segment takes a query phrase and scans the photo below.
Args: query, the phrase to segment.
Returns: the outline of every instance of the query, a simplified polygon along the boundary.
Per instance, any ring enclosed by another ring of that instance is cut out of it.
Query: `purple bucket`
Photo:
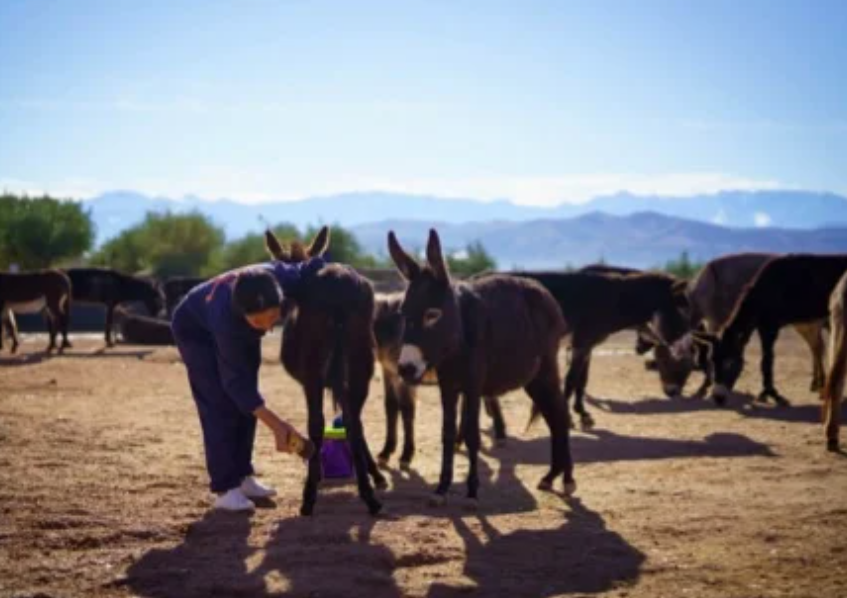
[[[348,479],[354,476],[352,453],[350,446],[346,438],[346,430],[342,428],[326,428],[324,432],[324,440],[321,449],[321,459],[323,479]]]

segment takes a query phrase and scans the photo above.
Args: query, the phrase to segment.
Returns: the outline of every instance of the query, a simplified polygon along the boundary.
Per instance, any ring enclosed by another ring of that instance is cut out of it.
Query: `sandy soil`
[[[434,388],[420,393],[418,428],[419,451],[411,474],[390,470],[391,488],[383,496],[392,518],[371,519],[351,486],[323,487],[314,518],[297,517],[305,468],[296,458],[274,453],[269,433],[260,430],[255,461],[264,479],[280,489],[280,496],[250,516],[209,513],[199,425],[176,351],[126,346],[103,352],[100,340],[78,338],[75,349],[63,357],[39,358],[44,339],[27,338],[22,358],[0,357],[0,596],[374,596],[462,596],[544,597],[566,595],[709,597],[847,597],[847,457],[825,453],[817,398],[808,391],[810,364],[807,351],[792,333],[785,333],[778,346],[777,384],[795,402],[792,408],[754,407],[740,395],[721,411],[705,401],[664,399],[656,378],[631,351],[634,339],[628,334],[617,336],[594,358],[590,389],[597,430],[573,435],[572,446],[577,463],[578,499],[570,501],[534,490],[545,469],[548,447],[543,424],[522,435],[530,402],[518,392],[503,399],[512,438],[506,447],[494,449],[486,431],[480,510],[467,511],[460,482],[446,508],[430,508],[426,501],[437,479],[440,455],[440,412]],[[268,338],[261,384],[271,405],[302,428],[306,415],[301,393],[276,362],[278,338]],[[377,375],[366,411],[366,429],[372,448],[378,451],[384,438],[381,385]],[[758,362],[752,361],[738,388],[752,392],[759,388]],[[457,480],[464,481],[466,459],[457,457]]]

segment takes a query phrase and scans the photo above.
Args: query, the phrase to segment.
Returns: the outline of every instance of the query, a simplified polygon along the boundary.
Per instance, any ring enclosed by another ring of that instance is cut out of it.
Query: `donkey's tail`
[[[341,397],[345,397],[347,389],[347,362],[345,348],[345,341],[347,329],[345,316],[341,314],[337,314],[334,318],[334,336],[332,352],[330,359],[328,371],[328,376],[333,399],[333,406],[336,412],[347,402]]]

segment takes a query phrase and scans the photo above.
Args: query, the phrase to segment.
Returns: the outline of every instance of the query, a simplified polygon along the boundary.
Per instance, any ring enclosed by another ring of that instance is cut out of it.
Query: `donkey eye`
[[[432,326],[441,318],[442,314],[442,310],[433,308],[427,310],[424,315],[424,319],[423,321],[425,326]]]

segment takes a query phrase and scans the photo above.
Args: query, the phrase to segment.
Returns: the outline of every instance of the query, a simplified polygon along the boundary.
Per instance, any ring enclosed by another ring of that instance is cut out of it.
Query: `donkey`
[[[779,255],[770,253],[740,253],[720,257],[708,262],[689,283],[686,291],[689,307],[689,318],[692,329],[698,329],[713,334],[725,326],[739,297],[764,264]],[[655,347],[655,367],[658,371],[664,388],[683,389],[693,369],[704,371],[704,379],[694,396],[704,396],[712,384],[706,351],[703,345],[693,342],[691,337],[687,337],[671,350],[662,346]],[[822,388],[825,376],[823,363],[824,347],[821,324],[817,322],[792,324],[809,346],[812,358],[812,377],[810,390],[818,391]]]
[[[422,266],[405,252],[392,231],[387,237],[390,254],[399,271],[409,282],[401,308],[405,322],[398,371],[407,384],[418,384],[430,368],[436,370],[443,411],[441,476],[431,503],[442,506],[452,482],[459,394],[464,395],[463,415],[470,466],[467,481],[467,496],[471,504],[477,504],[480,397],[498,396],[522,386],[543,416],[551,432],[551,467],[537,487],[549,491],[558,475],[563,475],[565,493],[572,494],[576,487],[570,450],[568,412],[561,392],[557,355],[560,342],[567,329],[556,302],[540,284],[514,277],[492,275],[465,282],[455,282],[451,279],[437,232],[430,230],[427,248],[427,264]]]
[[[686,304],[680,281],[668,275],[647,272],[622,276],[613,276],[582,272],[512,272],[512,276],[536,281],[549,291],[557,302],[568,328],[568,340],[572,353],[570,365],[565,379],[564,394],[566,402],[575,394],[574,410],[580,417],[581,426],[588,429],[594,425],[593,418],[584,407],[584,397],[587,384],[592,349],[613,333],[630,328],[639,328],[644,335],[649,330],[654,344],[670,344],[689,330],[682,310]]]
[[[403,448],[400,458],[400,469],[409,470],[415,452],[414,425],[416,406],[416,386],[407,384],[399,374],[398,365],[403,340],[404,320],[401,310],[403,293],[381,294],[377,293],[376,298],[376,306],[374,318],[374,334],[377,346],[377,358],[382,368],[386,419],[386,432],[385,443],[377,458],[380,466],[386,466],[397,447],[397,422],[399,414],[402,420],[404,436]],[[493,419],[495,436],[497,444],[503,444],[506,439],[506,428],[498,398],[486,396],[483,401],[489,416]],[[422,382],[426,384],[437,384],[437,377],[433,371],[429,369]],[[457,446],[462,441],[457,440]]]
[[[828,450],[835,452],[839,451],[839,433],[841,413],[841,403],[844,392],[847,375],[847,273],[845,273],[838,282],[829,300],[830,343],[829,350],[829,371],[822,395],[824,401],[823,414]]]
[[[372,515],[377,515],[383,507],[374,493],[369,474],[378,488],[387,488],[387,482],[378,469],[368,447],[361,419],[362,410],[368,395],[370,381],[374,371],[374,343],[373,332],[374,293],[370,283],[348,266],[327,263],[316,275],[304,277],[296,294],[286,298],[286,316],[281,348],[281,361],[286,370],[304,389],[308,410],[308,434],[316,449],[310,460],[300,513],[305,516],[313,514],[321,473],[320,452],[324,429],[323,396],[325,388],[330,388],[335,402],[341,407],[353,454],[359,494]],[[288,252],[270,230],[265,233],[267,249],[274,259],[292,263],[302,262],[310,257],[321,256],[328,248],[330,237],[328,228],[323,226],[308,249],[296,242]]]
[[[705,344],[710,354],[710,366],[715,385],[712,395],[718,405],[724,404],[744,368],[744,350],[753,332],[758,331],[762,346],[761,364],[763,389],[756,399],[763,402],[770,398],[780,405],[786,406],[790,403],[775,389],[773,377],[774,347],[780,330],[785,325],[800,323],[819,323],[828,316],[830,295],[847,268],[847,255],[823,255],[790,254],[767,261],[738,299],[728,320],[717,336],[706,333],[694,333],[695,340]]]
[[[0,317],[7,313],[6,326],[11,336],[11,352],[15,353],[19,345],[16,325],[13,312],[24,313],[43,312],[48,326],[49,338],[48,353],[56,348],[56,332],[61,332],[62,338],[59,353],[72,346],[67,337],[72,294],[70,279],[59,270],[44,270],[30,273],[0,273]],[[0,335],[0,351],[3,347],[1,333]]]
[[[111,269],[101,268],[73,268],[65,270],[72,283],[74,300],[81,303],[105,304],[106,308],[105,339],[107,346],[113,346],[112,336],[114,312],[116,306],[122,303],[135,301],[142,302],[146,307],[150,316],[156,316],[162,309],[164,300],[161,291],[153,282],[140,278],[127,275]]]
[[[119,307],[115,311],[114,321],[124,342],[141,345],[150,345],[163,346],[176,345],[169,320],[148,317],[129,312]]]

